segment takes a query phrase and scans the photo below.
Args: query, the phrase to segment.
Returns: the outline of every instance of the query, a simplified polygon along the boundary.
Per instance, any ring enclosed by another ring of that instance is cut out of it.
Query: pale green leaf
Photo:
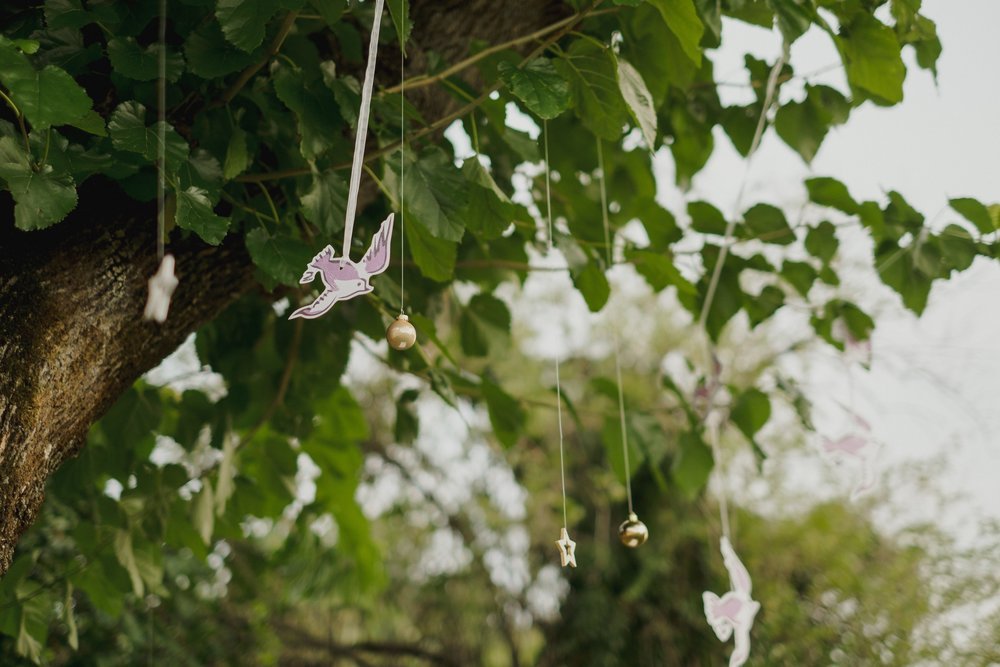
[[[623,59],[618,58],[618,79],[620,90],[632,116],[640,128],[648,150],[655,151],[656,147],[657,125],[657,116],[652,97],[641,74],[630,64]]]

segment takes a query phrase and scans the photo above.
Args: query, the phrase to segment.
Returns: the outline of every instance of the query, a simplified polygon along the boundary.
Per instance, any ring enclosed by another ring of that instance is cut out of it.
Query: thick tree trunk
[[[147,279],[157,268],[154,216],[150,206],[136,205],[114,185],[102,179],[92,179],[80,188],[80,205],[67,221],[42,232],[20,233],[8,222],[0,223],[0,573],[7,570],[18,537],[33,520],[42,499],[45,480],[66,459],[76,454],[83,444],[89,427],[137,377],[160,362],[192,332],[253,285],[252,266],[239,236],[214,249],[193,239],[169,247],[176,258],[179,283],[167,321],[163,325],[142,321]]]
[[[178,287],[165,325],[141,321],[147,280],[157,267],[152,206],[136,204],[105,179],[92,178],[80,187],[80,204],[68,220],[42,232],[21,233],[13,228],[10,195],[0,195],[0,576],[8,570],[18,538],[34,519],[43,498],[46,478],[83,446],[88,429],[140,375],[157,364],[189,335],[253,286],[253,268],[239,236],[232,237],[215,249],[192,238],[168,248],[177,260]],[[415,44],[406,68],[412,73],[421,71],[431,49],[453,63],[467,55],[474,40],[495,44],[530,33],[568,14],[568,6],[560,0],[412,0]],[[456,107],[455,99],[429,86],[409,96],[427,119],[441,117]],[[389,60],[381,73],[389,86],[397,81],[398,71]],[[474,84],[474,69],[465,76]]]

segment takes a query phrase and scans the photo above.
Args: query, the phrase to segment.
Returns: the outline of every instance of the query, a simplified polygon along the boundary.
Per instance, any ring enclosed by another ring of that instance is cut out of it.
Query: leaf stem
[[[28,133],[24,122],[24,118],[23,114],[11,98],[0,89],[0,96],[14,112],[18,122],[20,131],[23,137],[26,151],[28,157],[29,167],[31,166],[31,152]]]

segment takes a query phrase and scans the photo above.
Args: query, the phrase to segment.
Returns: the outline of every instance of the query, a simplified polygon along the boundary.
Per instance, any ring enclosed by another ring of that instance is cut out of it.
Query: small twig
[[[213,106],[220,106],[228,104],[260,69],[264,67],[271,59],[276,56],[294,24],[299,12],[291,10],[285,17],[276,36],[264,56],[260,60],[246,68]]]

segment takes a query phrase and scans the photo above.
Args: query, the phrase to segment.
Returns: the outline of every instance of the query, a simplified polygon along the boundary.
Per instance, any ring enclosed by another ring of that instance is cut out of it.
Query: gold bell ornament
[[[386,331],[386,338],[389,344],[394,350],[401,351],[409,349],[415,344],[417,335],[415,327],[410,322],[408,316],[401,313],[389,326]]]
[[[639,520],[637,516],[634,512],[630,512],[627,520],[620,525],[619,532],[621,542],[627,547],[632,548],[637,548],[647,541],[649,534],[648,530],[645,524]]]

